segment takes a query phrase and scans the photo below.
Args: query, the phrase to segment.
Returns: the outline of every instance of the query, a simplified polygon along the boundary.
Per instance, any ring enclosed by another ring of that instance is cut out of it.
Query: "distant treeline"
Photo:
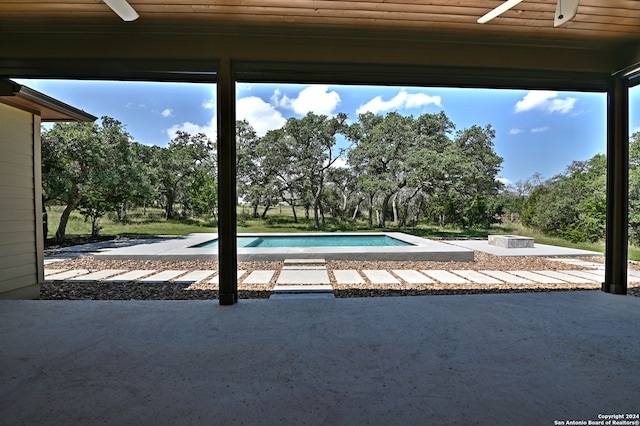
[[[506,218],[576,241],[594,241],[604,237],[605,158],[599,154],[589,161],[572,163],[565,173],[543,182],[538,175],[506,188],[497,178],[503,159],[495,153],[493,143],[495,133],[490,125],[459,130],[444,113],[404,116],[393,112],[385,115],[361,114],[355,123],[348,125],[345,113],[331,117],[310,113],[302,118],[290,118],[283,127],[259,137],[247,120],[236,123],[238,195],[241,203],[250,206],[254,217],[264,217],[269,208],[284,203],[290,206],[294,220],[298,220],[295,207],[302,207],[316,228],[323,228],[328,216],[334,221],[366,220],[371,226],[416,226],[420,223],[485,228]],[[101,123],[58,123],[42,133],[43,195],[45,202],[65,205],[55,239],[63,239],[69,214],[77,208],[92,224],[92,233],[99,233],[99,218],[113,212],[119,221],[127,222],[127,211],[134,207],[162,207],[166,220],[193,217],[217,218],[217,168],[215,143],[204,135],[181,132],[165,147],[143,145],[133,141],[122,123],[104,116]],[[631,179],[630,210],[640,212],[640,178],[635,171],[640,161],[639,134],[634,134],[631,146]],[[638,212],[630,215],[630,231],[640,220]],[[634,242],[640,237],[631,231]]]

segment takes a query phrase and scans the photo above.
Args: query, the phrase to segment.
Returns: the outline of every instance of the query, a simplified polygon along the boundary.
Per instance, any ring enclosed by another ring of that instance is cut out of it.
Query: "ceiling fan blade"
[[[133,8],[126,0],[103,0],[117,15],[125,21],[132,21],[136,20],[139,16],[137,12]]]
[[[554,27],[557,27],[569,21],[575,17],[579,4],[579,0],[558,0],[555,16],[554,23]]]
[[[523,1],[524,0],[507,0],[501,5],[497,7],[478,19],[477,22],[482,24],[487,22],[493,19]]]

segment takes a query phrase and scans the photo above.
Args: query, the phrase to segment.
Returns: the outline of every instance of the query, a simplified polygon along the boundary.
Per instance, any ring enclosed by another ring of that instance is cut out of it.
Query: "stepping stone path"
[[[586,268],[579,270],[500,271],[494,270],[390,270],[335,270],[331,272],[336,282],[342,285],[370,283],[374,285],[397,284],[476,284],[481,285],[538,284],[594,284],[604,281],[603,264],[575,259],[549,258],[551,260]],[[237,279],[245,284],[257,284],[268,285],[277,273],[277,279],[270,299],[331,299],[335,297],[329,273],[324,259],[286,259],[281,270],[254,270],[248,276],[246,270],[237,270]],[[45,268],[45,283],[57,282],[80,283],[94,282],[121,283],[133,282],[158,284],[169,282],[188,285],[206,282],[214,285],[219,283],[219,276],[216,270],[132,270],[128,271],[116,269],[93,271],[84,269]],[[628,270],[628,282],[633,283],[640,282],[640,271]]]
[[[147,283],[160,283],[168,281],[183,274],[187,272],[186,270],[166,270],[156,274],[137,280],[138,282]]]
[[[324,259],[285,259],[283,267],[272,291],[270,299],[275,300],[308,299],[333,299],[335,298],[326,267],[326,263]]]
[[[590,283],[595,282],[595,280],[589,279],[584,278],[569,274],[559,271],[533,271],[536,273],[559,279],[559,280],[571,283]]]
[[[485,275],[479,272],[471,270],[452,270],[451,272],[461,276],[466,279],[474,283],[481,284],[503,284],[503,282],[493,277]]]
[[[210,279],[208,283],[211,284],[219,284],[219,275],[216,275]],[[236,275],[238,280],[242,278],[246,273],[246,270],[237,270],[237,271]],[[267,284],[270,280],[270,278],[269,276],[269,281],[267,281]]]
[[[133,270],[120,275],[108,278],[104,281],[116,283],[121,283],[133,281],[137,280],[142,277],[150,275],[156,272],[156,270]]]
[[[196,270],[188,273],[174,280],[175,283],[186,284],[191,284],[199,282],[212,275],[217,271],[213,270]]]
[[[84,275],[79,276],[75,276],[67,279],[64,281],[75,282],[88,282],[102,280],[109,277],[126,272],[126,270],[102,270],[98,271]]]
[[[45,275],[45,281],[48,282],[63,280],[76,276],[85,275],[89,273],[89,271],[85,269],[79,270],[71,270],[58,273],[50,275]]]
[[[392,272],[406,282],[410,284],[431,284],[436,282],[431,279],[417,271],[413,270],[393,270]]]
[[[249,284],[268,284],[275,273],[275,270],[269,270],[265,271],[254,271],[250,273],[248,277],[244,281],[244,283]]]
[[[565,282],[561,280],[537,273],[529,271],[508,271],[509,273],[523,277],[538,283],[545,284],[564,284]]]
[[[423,270],[422,272],[432,278],[442,283],[447,284],[461,284],[470,283],[465,279],[448,271],[440,270]]]
[[[506,283],[513,284],[533,284],[533,281],[520,277],[516,275],[510,274],[506,272],[500,271],[482,270],[481,273],[493,277]]]

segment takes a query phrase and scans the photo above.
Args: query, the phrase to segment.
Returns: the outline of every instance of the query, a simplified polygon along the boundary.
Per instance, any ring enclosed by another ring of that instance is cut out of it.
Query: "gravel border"
[[[480,270],[582,270],[584,267],[533,256],[502,257],[476,251],[474,262],[462,262],[404,261],[400,262],[356,261],[327,261],[327,268],[336,297],[373,297],[509,293],[596,290],[601,288],[601,283],[569,284],[503,284],[495,285],[473,284],[408,284],[398,277],[400,284],[374,284],[365,278],[365,284],[337,284],[332,271],[336,269],[354,269],[360,271],[368,269],[397,270],[403,269],[418,270],[436,269],[451,270],[459,269]],[[40,298],[47,300],[197,300],[218,298],[218,285],[204,282],[197,284],[182,284],[170,282],[159,284],[148,284],[136,282],[119,283],[99,282],[83,283],[59,281],[40,285]],[[53,269],[86,269],[92,272],[107,269],[117,269],[194,270],[198,269],[218,270],[218,261],[189,261],[96,260],[92,255],[46,265]],[[238,269],[246,270],[248,274],[256,270],[276,270],[270,284],[238,284],[239,299],[264,299],[269,297],[283,266],[283,262],[238,262]],[[640,284],[636,283],[628,288],[628,295],[640,296]],[[581,257],[578,259],[604,264],[604,257]],[[630,262],[630,269],[638,269],[637,262]]]

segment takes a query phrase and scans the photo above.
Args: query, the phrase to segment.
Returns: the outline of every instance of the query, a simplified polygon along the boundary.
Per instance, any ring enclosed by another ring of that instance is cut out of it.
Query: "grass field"
[[[217,223],[213,220],[191,219],[165,221],[162,209],[147,209],[145,214],[141,209],[136,209],[128,214],[129,223],[124,224],[116,221],[114,217],[103,217],[100,222],[100,235],[107,236],[125,235],[132,236],[181,235],[192,233],[217,233]],[[344,222],[328,219],[326,226],[317,231],[313,226],[313,220],[305,218],[303,210],[298,211],[298,223],[294,222],[291,209],[277,207],[270,209],[265,219],[255,219],[250,217],[250,209],[238,207],[238,222],[237,229],[239,233],[300,232],[371,232],[380,231],[379,228],[371,227],[364,221]],[[589,250],[604,253],[605,248],[604,243],[574,243],[560,238],[548,236],[518,224],[507,224],[495,225],[489,229],[467,229],[448,227],[443,228],[439,227],[422,225],[415,228],[401,229],[390,226],[387,231],[399,231],[426,238],[486,238],[491,234],[509,234],[533,237],[536,243]],[[77,211],[72,213],[68,223],[66,233],[67,237],[89,236],[91,232],[91,225]],[[49,221],[48,238],[53,237],[58,225],[62,207],[58,206],[47,207]],[[629,260],[640,260],[640,247],[629,246]]]

